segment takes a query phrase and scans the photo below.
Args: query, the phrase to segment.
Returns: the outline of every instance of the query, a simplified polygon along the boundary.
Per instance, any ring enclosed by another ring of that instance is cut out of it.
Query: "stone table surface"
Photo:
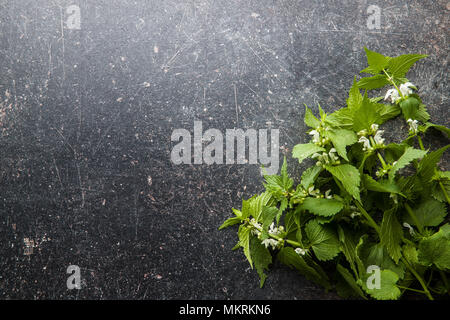
[[[242,252],[231,251],[237,240],[236,229],[217,230],[222,221],[231,216],[231,208],[240,206],[241,200],[263,190],[258,164],[174,164],[171,160],[172,134],[177,128],[193,132],[194,121],[202,121],[203,130],[214,128],[223,133],[229,128],[279,130],[279,156],[288,155],[289,172],[298,178],[303,168],[289,157],[293,146],[308,139],[303,121],[304,103],[315,108],[318,102],[327,112],[343,106],[354,76],[366,66],[364,46],[391,56],[407,53],[425,53],[428,58],[416,64],[408,76],[416,85],[435,123],[449,125],[448,100],[448,37],[450,2],[443,0],[370,1],[228,0],[156,1],[88,0],[0,0],[0,299],[338,299],[335,293],[327,293],[294,271],[275,263],[264,288],[260,289],[257,273],[250,269]],[[81,269],[82,290],[68,290],[66,270],[72,264]],[[398,126],[392,125],[387,138],[399,139]]]

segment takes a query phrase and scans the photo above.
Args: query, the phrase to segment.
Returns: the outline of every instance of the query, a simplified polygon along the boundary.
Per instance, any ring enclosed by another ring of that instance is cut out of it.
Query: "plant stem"
[[[421,137],[418,135],[417,136],[419,145],[421,149],[421,150],[425,150],[424,147]]]
[[[398,285],[396,286],[401,289],[408,290],[424,294],[426,294],[426,292],[422,290],[413,289],[411,288]]]
[[[423,231],[423,227],[421,223],[418,220],[415,214],[412,209],[409,205],[409,204],[405,202],[405,207],[408,213],[412,219],[414,223],[418,228],[420,233],[424,232]]]
[[[411,267],[406,259],[402,256],[401,259],[404,263],[407,268],[416,278],[419,282],[424,290],[424,292],[430,300],[434,300],[427,286],[421,276]]]
[[[439,183],[439,184],[442,191],[445,197],[448,204],[450,204],[450,200],[449,195],[448,195],[444,186],[440,180]]]
[[[445,287],[448,292],[449,293],[450,293],[450,289],[446,274],[441,270],[439,270],[439,272],[444,283]]]
[[[383,69],[383,71],[386,75],[388,77],[388,81],[396,88],[398,92],[401,97],[401,98],[405,98],[404,97],[402,93],[397,86],[394,81],[392,77]]]
[[[363,215],[368,221],[371,226],[375,229],[378,234],[380,234],[380,228],[377,224],[367,212],[363,207],[361,203],[356,199],[352,199],[354,200],[354,202]]]

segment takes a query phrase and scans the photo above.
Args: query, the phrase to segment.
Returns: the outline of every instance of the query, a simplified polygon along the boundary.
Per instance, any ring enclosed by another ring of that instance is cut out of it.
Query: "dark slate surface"
[[[1,0],[0,9],[0,298],[161,299],[336,299],[335,293],[328,293],[287,268],[275,264],[264,288],[259,290],[257,274],[250,269],[242,253],[230,251],[237,239],[236,230],[217,231],[217,227],[244,198],[262,190],[258,165],[175,165],[170,162],[171,134],[176,127],[193,131],[193,120],[202,120],[204,128],[280,129],[280,155],[288,154],[294,145],[307,140],[302,120],[304,103],[314,106],[319,101],[327,112],[343,104],[354,75],[365,66],[364,45],[391,56],[414,52],[429,54],[429,58],[417,65],[409,77],[416,84],[436,123],[449,125],[447,70],[449,1],[331,1],[263,0],[133,1],[129,0],[67,1]],[[71,264],[80,265],[84,289],[71,291],[66,288],[66,269]],[[68,29],[66,7],[72,3],[81,7],[81,30]],[[380,29],[368,29],[366,23],[370,4],[382,8]],[[289,158],[290,171],[298,176],[302,169]],[[33,253],[26,251],[26,241],[34,241]],[[400,139],[394,129],[388,136]]]

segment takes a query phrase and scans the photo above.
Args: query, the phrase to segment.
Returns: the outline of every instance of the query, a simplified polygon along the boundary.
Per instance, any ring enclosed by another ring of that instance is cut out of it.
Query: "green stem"
[[[448,204],[450,204],[450,200],[449,195],[448,195],[444,186],[440,180],[439,183],[439,184],[442,191],[445,197]]]
[[[424,290],[424,292],[430,300],[434,300],[427,286],[421,276],[411,267],[406,259],[402,256],[401,260],[402,260],[409,271],[414,275],[421,285]]]
[[[388,77],[388,81],[396,88],[401,98],[405,98],[404,97],[402,93],[397,86],[394,81],[392,77],[383,69],[383,71],[386,75]]]
[[[377,150],[377,155],[379,159],[382,164],[384,170],[386,168],[386,164],[383,158],[379,152]]]
[[[450,293],[450,289],[446,274],[441,270],[439,270],[439,272],[444,283],[445,287],[448,292],[449,293]]]
[[[423,227],[421,223],[418,220],[415,214],[412,209],[409,205],[408,203],[404,203],[405,207],[408,213],[412,219],[414,223],[418,228],[420,233],[424,232],[423,231]]]
[[[396,286],[401,289],[408,290],[424,294],[426,294],[426,292],[422,290],[419,290],[411,288],[398,285]]]
[[[419,145],[421,149],[421,150],[425,150],[424,147],[421,137],[418,135],[417,136]]]
[[[376,231],[380,236],[380,228],[377,224],[363,207],[361,203],[356,199],[353,199],[354,202],[358,208],[361,212],[363,216],[367,219],[369,223]]]

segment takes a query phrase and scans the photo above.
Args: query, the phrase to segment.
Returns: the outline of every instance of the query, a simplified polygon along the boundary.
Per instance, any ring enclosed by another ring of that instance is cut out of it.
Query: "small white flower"
[[[416,120],[408,119],[407,122],[408,123],[410,128],[409,129],[412,133],[416,134],[418,130],[418,121]]]
[[[397,90],[395,89],[389,89],[386,94],[384,100],[388,100],[388,98],[391,98],[391,102],[393,103],[396,103],[400,98],[400,97]]]
[[[371,129],[374,133],[375,132],[378,130],[379,126],[379,125],[375,123],[371,125]]]
[[[320,191],[318,190],[314,190],[314,186],[312,186],[308,188],[308,194],[312,196],[316,196],[320,194]]]
[[[405,222],[403,224],[404,227],[409,229],[410,234],[413,235],[415,234],[415,232],[412,226],[409,224]]]
[[[296,253],[303,256],[304,255],[307,253],[307,250],[300,248],[296,248],[295,251]]]
[[[357,133],[358,136],[364,136],[368,135],[368,131],[365,129],[362,130]]]
[[[324,197],[327,199],[332,199],[333,197],[334,196],[330,195],[331,189],[330,189],[326,191]]]
[[[313,130],[309,132],[309,136],[310,135],[314,136],[312,138],[312,142],[315,143],[319,143],[320,141],[320,134],[317,130]]]
[[[337,152],[335,148],[331,148],[329,152],[329,156],[332,161],[336,161],[339,160],[339,157],[334,154]]]
[[[311,157],[312,159],[317,158],[321,156],[322,155],[318,153],[314,153]]]
[[[353,219],[357,216],[360,216],[361,215],[360,212],[355,212],[351,213],[350,217]]]
[[[369,138],[368,140],[366,137],[362,136],[358,141],[359,143],[363,143],[363,149],[364,151],[371,150],[372,148],[370,144]]]
[[[382,130],[378,130],[375,135],[374,138],[374,142],[375,140],[376,145],[382,146],[384,143],[385,139],[381,137],[383,136],[381,135],[385,132]]]
[[[274,235],[278,235],[285,229],[281,226],[279,227],[275,227],[275,223],[273,221],[269,228],[269,233]]]
[[[274,239],[269,238],[264,240],[263,239],[262,244],[267,248],[272,247],[272,249],[276,249],[278,245],[278,241]]]
[[[408,96],[413,93],[413,89],[417,90],[417,89],[414,84],[413,84],[410,82],[406,82],[405,84],[401,84],[399,88],[403,96]]]

